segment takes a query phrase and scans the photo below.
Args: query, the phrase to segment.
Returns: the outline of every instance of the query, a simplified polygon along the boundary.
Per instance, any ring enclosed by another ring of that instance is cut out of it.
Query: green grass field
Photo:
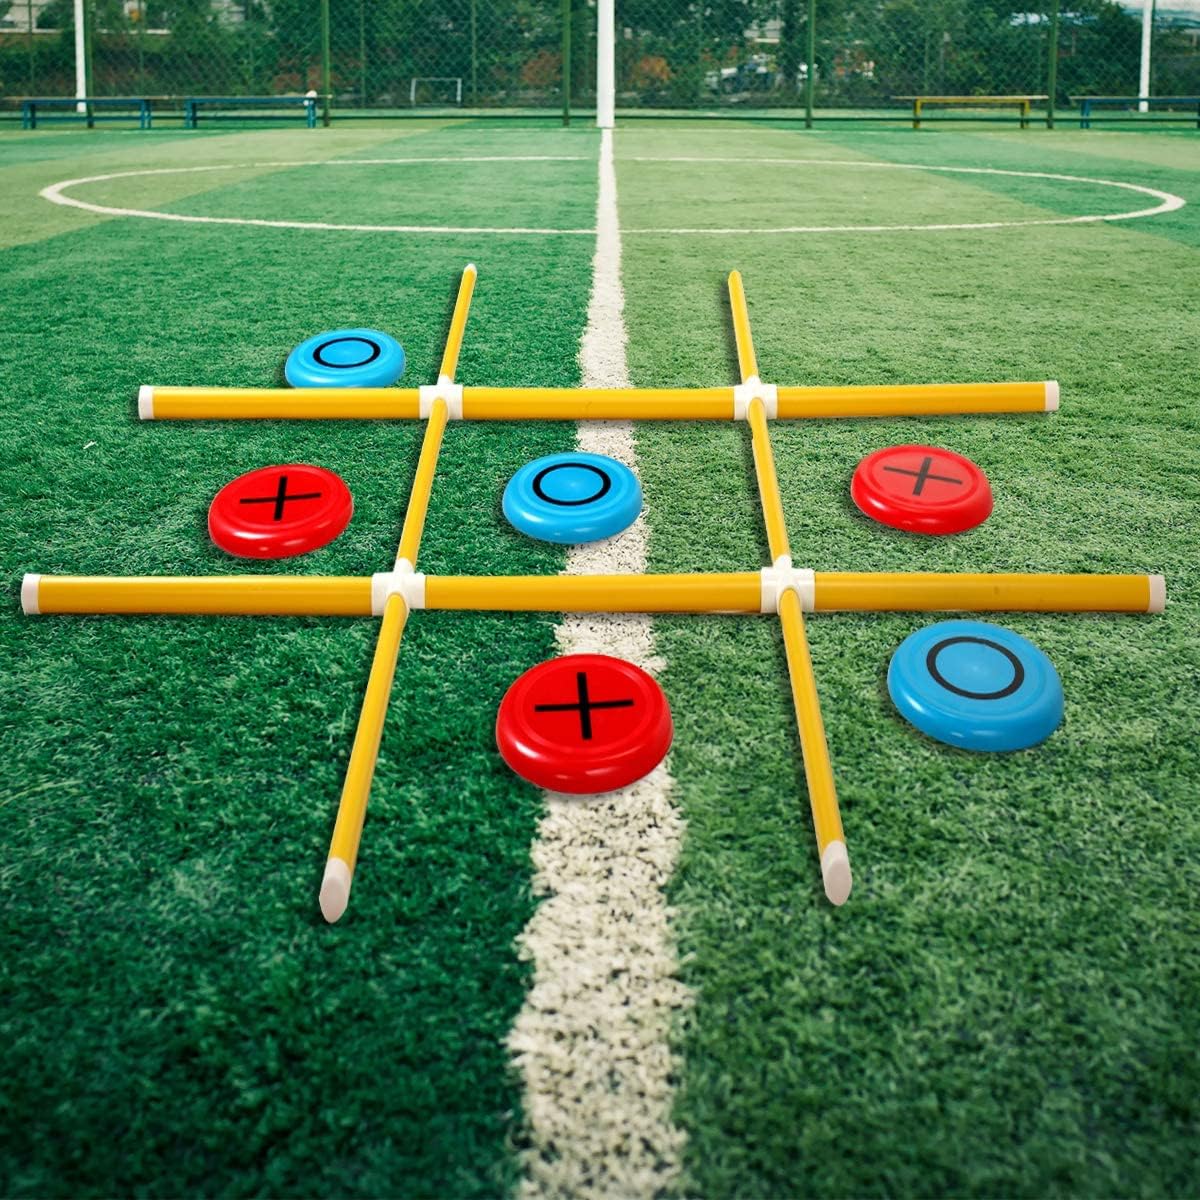
[[[585,230],[594,226],[599,138],[591,128],[433,121],[327,130],[0,133],[0,403],[4,421],[0,715],[0,1190],[10,1196],[217,1195],[504,1196],[518,1189],[528,1136],[522,1091],[504,1043],[532,979],[514,944],[537,904],[529,855],[544,800],[503,766],[492,739],[497,702],[518,673],[555,653],[555,616],[418,613],[405,636],[349,913],[336,927],[322,921],[315,900],[377,628],[369,619],[39,617],[19,614],[21,574],[214,574],[243,570],[360,575],[386,568],[395,549],[422,432],[417,423],[138,422],[140,383],[276,386],[289,348],[318,331],[362,324],[392,331],[410,355],[406,385],[433,381],[462,264],[481,268],[458,378],[497,385],[576,385],[596,240],[590,233],[408,233],[125,218],[49,204],[38,191],[63,180],[115,176],[68,191],[93,204],[241,221]],[[1194,132],[889,131],[634,122],[615,135],[630,374],[639,386],[728,384],[737,374],[723,281],[743,271],[763,376],[785,384],[1059,379],[1057,415],[776,423],[772,433],[796,562],[822,570],[1164,572],[1165,616],[1001,615],[1051,655],[1066,690],[1066,722],[1041,748],[989,757],[948,749],[903,723],[883,684],[890,654],[926,615],[815,614],[808,627],[856,881],[850,903],[836,910],[823,899],[778,627],[770,618],[668,617],[654,622],[677,731],[670,762],[687,834],[670,894],[682,977],[696,1002],[676,1023],[676,1122],[687,1134],[679,1196],[1189,1196],[1200,1187],[1200,856],[1196,530],[1200,507],[1200,142]],[[744,427],[648,422],[636,431],[654,571],[755,570],[768,561]],[[502,486],[522,462],[573,445],[572,424],[451,424],[422,545],[423,570],[458,574],[557,573],[566,555],[516,534],[499,513]],[[356,514],[343,537],[303,559],[243,567],[209,543],[204,522],[213,493],[245,469],[295,460],[324,464],[351,486]],[[997,502],[985,525],[949,539],[920,539],[868,522],[849,501],[849,474],[866,452],[903,440],[950,446],[985,468]],[[1157,204],[1115,181],[1180,195],[1186,207],[1133,221],[1044,224]],[[769,234],[770,227],[1000,224],[996,228]],[[936,170],[947,166],[1082,177],[1085,182]]]

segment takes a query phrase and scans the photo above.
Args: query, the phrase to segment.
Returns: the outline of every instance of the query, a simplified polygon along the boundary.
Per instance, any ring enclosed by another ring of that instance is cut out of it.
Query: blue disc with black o
[[[578,544],[612,537],[632,524],[642,509],[642,492],[635,474],[624,464],[608,456],[577,452],[551,455],[534,460],[517,471],[506,486],[501,504],[505,516],[516,529],[539,540],[562,544]]]
[[[405,367],[405,353],[400,344],[388,334],[376,330],[357,328],[332,331],[316,335],[305,340],[289,353],[285,366],[285,378],[292,387],[386,387],[395,383],[403,374]]]
[[[1045,740],[1062,722],[1065,698],[1059,676],[1049,658],[1029,640],[1002,626],[971,620],[951,620],[931,625],[910,635],[897,649],[890,663],[887,680],[890,696],[901,714],[922,732],[947,744],[975,751],[1009,751],[1027,748]]]

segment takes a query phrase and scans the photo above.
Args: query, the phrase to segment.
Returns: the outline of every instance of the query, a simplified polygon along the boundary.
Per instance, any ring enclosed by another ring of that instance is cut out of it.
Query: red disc
[[[283,558],[306,553],[329,543],[344,530],[353,513],[353,499],[347,487],[337,475],[323,468],[303,463],[263,467],[235,478],[216,495],[209,509],[208,524],[211,539],[222,549],[237,556],[255,558]]]
[[[968,459],[945,449],[921,445],[893,446],[873,453],[860,462],[851,481],[851,495],[858,508],[869,517],[893,527],[914,532],[939,535],[959,532],[975,527],[988,517],[994,505],[990,486],[982,470]]]
[[[496,729],[497,745],[505,763],[521,777],[547,790],[576,794],[597,794],[626,786],[645,776],[665,757],[674,733],[667,699],[656,681],[639,667],[614,657],[590,654],[565,656],[544,662],[521,675],[511,686],[499,706]]]

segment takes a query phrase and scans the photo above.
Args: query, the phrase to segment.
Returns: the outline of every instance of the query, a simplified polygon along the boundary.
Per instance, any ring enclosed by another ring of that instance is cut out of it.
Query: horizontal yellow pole
[[[339,577],[238,575],[207,577],[91,577],[26,575],[22,589],[23,608],[29,614],[191,614],[371,616],[371,577]]]
[[[927,574],[921,573],[819,573],[815,574],[815,611],[863,611],[998,612],[1004,611],[1061,612],[1162,612],[1165,601],[1165,585],[1162,575]]]
[[[143,419],[181,420],[216,419],[415,419],[419,417],[419,391],[414,388],[262,388],[162,387],[142,387],[139,396],[139,412]]]
[[[760,610],[761,586],[759,572],[728,574],[468,577],[464,576],[426,576],[425,608],[437,610],[534,611],[557,612],[605,612],[756,613]]]
[[[1017,382],[1013,383],[898,385],[829,387],[778,387],[778,417],[782,419],[1038,412],[1052,411],[1058,407],[1058,385],[1052,382]]]
[[[419,390],[396,388],[271,388],[145,387],[139,394],[139,411],[145,419],[418,419]],[[733,388],[628,388],[622,389],[465,387],[463,394],[463,417],[470,420],[566,420],[599,419],[656,420],[732,420]],[[778,417],[783,419],[1042,412],[1057,408],[1058,385],[1050,382],[898,385],[778,388]]]
[[[371,577],[247,576],[185,577],[86,577],[27,575],[22,590],[23,605],[28,614],[211,614],[371,616]],[[815,611],[1044,612],[1162,612],[1166,586],[1160,575],[1088,575],[857,573],[815,573]],[[761,589],[759,572],[714,574],[565,576],[426,576],[426,607],[433,610],[596,612],[759,613]]]
[[[779,612],[814,829],[825,892],[831,903],[841,906],[847,899],[853,884],[829,752],[799,599],[794,591],[788,589],[780,598]]]
[[[730,420],[733,416],[733,390],[728,387],[706,388],[593,388],[513,388],[465,387],[463,399],[464,419],[485,420],[512,420],[531,419],[550,420],[621,419],[644,420]]]
[[[371,785],[376,764],[402,637],[409,611],[401,597],[393,593],[386,603],[334,827],[319,899],[322,914],[329,923],[336,922],[343,914],[347,905],[363,829]]]

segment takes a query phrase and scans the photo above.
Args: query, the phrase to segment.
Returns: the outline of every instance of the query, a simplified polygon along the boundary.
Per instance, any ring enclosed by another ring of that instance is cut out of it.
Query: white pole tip
[[[830,902],[837,906],[844,904],[848,898],[852,887],[852,878],[847,850],[843,841],[829,842],[821,856],[821,867],[826,895]]]
[[[1146,612],[1154,614],[1161,614],[1165,609],[1166,595],[1165,578],[1162,574],[1148,575],[1149,591],[1149,599]]]
[[[38,615],[40,611],[38,597],[41,574],[27,573],[23,576],[21,590],[21,601],[23,613],[27,615]]]
[[[348,904],[352,878],[350,867],[345,861],[339,858],[330,858],[327,862],[319,897],[321,911],[326,921],[332,924],[338,921],[344,913]]]
[[[1057,381],[1045,381],[1045,403],[1044,407],[1047,412],[1057,411],[1059,409],[1060,395],[1060,389]]]
[[[143,385],[139,388],[138,399],[138,415],[141,420],[150,420],[154,418],[153,386]]]

